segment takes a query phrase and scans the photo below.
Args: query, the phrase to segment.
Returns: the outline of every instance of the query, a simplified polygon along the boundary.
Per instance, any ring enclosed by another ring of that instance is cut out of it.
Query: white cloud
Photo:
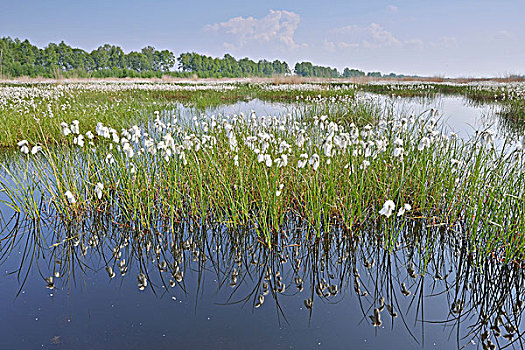
[[[402,51],[414,53],[420,51],[425,48],[430,47],[421,38],[413,38],[403,39],[399,38],[393,33],[384,28],[381,24],[376,23],[372,23],[368,25],[350,25],[330,30],[322,46],[328,51],[344,54],[354,53],[355,54],[359,51],[363,53],[374,54],[382,54],[396,50],[398,53]],[[448,44],[452,45],[453,38],[446,38],[450,40],[448,41],[443,37],[439,43],[442,46]],[[438,44],[433,42],[430,46],[436,45]]]
[[[308,46],[305,44],[299,44],[295,42],[294,37],[295,33],[300,22],[300,16],[294,12],[282,10],[270,10],[269,14],[261,18],[247,17],[234,17],[225,22],[207,25],[203,29],[204,31],[213,32],[220,34],[224,34],[234,41],[232,42],[225,42],[224,46],[230,48],[235,48],[237,49],[256,44],[266,44],[277,45],[281,49],[293,49]]]

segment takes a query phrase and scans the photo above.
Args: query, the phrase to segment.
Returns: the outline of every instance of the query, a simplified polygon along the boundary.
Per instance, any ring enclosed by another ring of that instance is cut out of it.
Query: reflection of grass
[[[431,220],[417,220],[394,229],[399,235],[392,249],[385,249],[385,236],[377,234],[375,225],[364,227],[360,235],[350,235],[344,229],[338,228],[315,239],[306,237],[308,226],[297,216],[288,216],[283,225],[283,233],[270,250],[260,243],[253,229],[232,230],[222,225],[206,225],[190,219],[175,223],[161,223],[150,231],[137,230],[104,214],[96,213],[91,217],[67,223],[53,220],[43,227],[33,221],[20,220],[17,215],[0,225],[5,233],[0,253],[2,263],[9,259],[21,259],[18,277],[21,291],[31,270],[37,270],[42,277],[41,288],[80,287],[84,277],[93,281],[93,274],[98,272],[97,278],[121,280],[143,274],[147,282],[144,293],[154,292],[159,299],[208,287],[206,280],[216,280],[213,286],[224,293],[212,293],[221,296],[215,303],[251,306],[253,312],[265,307],[276,307],[278,322],[288,322],[290,313],[300,312],[298,317],[312,320],[328,310],[341,307],[343,300],[358,303],[363,315],[348,315],[352,321],[363,317],[363,327],[372,326],[368,317],[378,311],[384,325],[407,333],[407,343],[424,341],[418,333],[426,328],[447,325],[459,348],[488,331],[490,341],[495,342],[493,325],[498,323],[503,334],[513,333],[512,342],[520,342],[524,273],[516,264],[504,265],[493,259],[483,259],[473,251],[470,243],[453,230],[436,227]],[[307,309],[287,308],[290,298],[307,301]],[[403,283],[410,294],[406,296],[401,292]],[[499,337],[500,344],[510,344],[508,340]],[[197,298],[210,293],[198,293]],[[427,307],[429,303],[440,307]]]

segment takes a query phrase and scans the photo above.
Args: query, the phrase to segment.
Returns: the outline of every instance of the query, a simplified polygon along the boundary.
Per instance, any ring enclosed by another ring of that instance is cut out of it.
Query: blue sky
[[[160,49],[169,49],[177,55],[182,52],[194,51],[220,57],[227,51],[236,57],[284,59],[293,67],[295,62],[305,60],[342,69],[346,67],[374,71],[454,77],[499,76],[525,73],[525,26],[522,15],[525,11],[525,1],[448,0],[434,1],[401,0],[397,1],[271,1],[204,0],[183,2],[162,0],[155,1],[117,0],[110,1],[40,0],[0,0],[0,35],[28,39],[40,47],[63,40],[70,45],[91,51],[103,43],[117,44],[126,51],[139,50],[148,44]]]

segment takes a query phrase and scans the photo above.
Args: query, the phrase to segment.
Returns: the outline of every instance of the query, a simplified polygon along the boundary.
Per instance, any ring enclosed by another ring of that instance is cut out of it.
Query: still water
[[[468,139],[475,136],[477,132],[489,129],[493,130],[495,134],[495,140],[501,144],[505,139],[513,139],[523,135],[523,126],[513,124],[513,122],[500,117],[502,109],[500,104],[484,104],[476,103],[464,97],[449,95],[438,95],[433,98],[424,97],[410,98],[398,98],[369,93],[358,93],[358,97],[361,101],[368,102],[378,105],[385,115],[390,114],[397,116],[417,116],[435,109],[438,122],[449,132],[453,132],[463,139]],[[202,112],[197,112],[192,109],[179,105],[178,110],[180,114],[188,118],[193,116],[197,113],[230,115],[243,113],[247,115],[254,110],[258,116],[293,114],[301,113],[303,109],[297,105],[284,103],[271,103],[255,99],[248,102],[239,102],[231,105],[209,108]]]
[[[0,333],[0,348],[95,348],[99,349],[128,348],[262,349],[357,348],[361,349],[388,348],[397,349],[479,347],[480,335],[501,318],[501,334],[513,334],[514,345],[519,348],[521,309],[524,277],[522,269],[501,267],[494,261],[474,267],[462,241],[449,232],[429,232],[424,226],[416,224],[406,227],[390,254],[385,249],[384,236],[372,230],[361,233],[361,239],[338,230],[319,239],[306,239],[308,230],[299,220],[291,219],[271,251],[258,241],[255,232],[230,231],[224,227],[200,227],[194,222],[182,223],[164,232],[138,232],[118,224],[118,220],[97,217],[80,224],[65,226],[51,222],[40,226],[13,218],[4,221],[1,300],[4,320]],[[504,337],[492,338],[503,346],[510,343]],[[436,241],[426,241],[426,234],[436,237]]]
[[[502,266],[496,258],[475,265],[476,255],[468,253],[468,246],[457,230],[436,228],[416,222],[405,225],[391,245],[385,242],[385,234],[372,227],[362,230],[359,236],[337,229],[316,240],[305,223],[291,216],[270,251],[251,229],[233,231],[223,226],[203,225],[188,219],[169,227],[161,222],[156,229],[147,232],[134,230],[118,216],[91,216],[80,222],[65,225],[51,217],[41,222],[28,221],[0,203],[0,307],[2,314],[0,349],[116,349],[188,349],[420,349],[482,348],[481,340],[486,337],[499,347],[521,348],[522,314],[525,286],[523,269],[519,266]],[[444,121],[464,138],[479,128],[494,127],[500,140],[505,137],[503,129],[498,128],[497,107],[472,105],[456,97],[441,97],[436,100],[392,100],[382,97],[378,103],[390,104],[406,113],[418,114],[430,108],[438,109]],[[227,114],[255,111],[259,115],[293,114],[293,107],[254,100],[205,111]]]

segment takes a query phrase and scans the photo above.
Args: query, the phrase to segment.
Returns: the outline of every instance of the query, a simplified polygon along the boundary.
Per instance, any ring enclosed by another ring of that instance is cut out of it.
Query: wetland
[[[455,84],[417,83],[319,83],[287,84],[234,82],[130,82],[108,81],[32,83],[10,81],[0,84],[0,111],[2,119],[0,185],[0,277],[5,326],[0,329],[1,348],[178,348],[380,348],[522,348],[524,284],[523,260],[525,239],[523,105],[525,85],[518,83]]]

